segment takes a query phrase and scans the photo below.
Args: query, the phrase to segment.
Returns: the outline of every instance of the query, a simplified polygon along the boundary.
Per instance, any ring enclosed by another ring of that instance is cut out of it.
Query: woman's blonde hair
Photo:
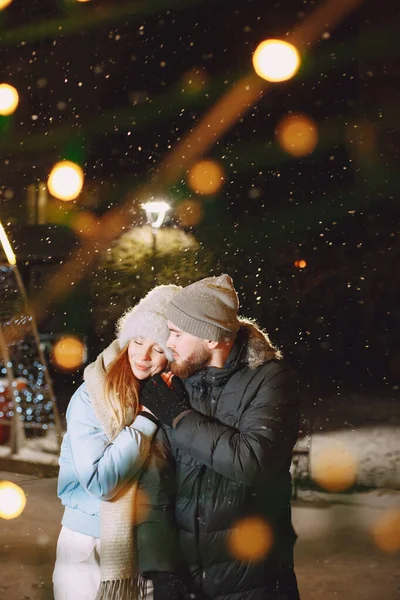
[[[114,418],[117,434],[122,430],[124,426],[130,425],[139,412],[140,406],[139,398],[140,388],[140,383],[135,376],[130,365],[128,353],[128,346],[126,346],[119,354],[106,370],[105,381],[105,401],[106,405],[110,410]]]

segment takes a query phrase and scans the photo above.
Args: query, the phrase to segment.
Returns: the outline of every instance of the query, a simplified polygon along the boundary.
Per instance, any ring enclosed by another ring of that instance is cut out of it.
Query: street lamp
[[[166,213],[171,207],[164,201],[150,201],[143,204],[142,203],[142,207],[145,211],[148,224],[151,226],[152,238],[152,254],[153,270],[155,275],[156,267],[156,254],[157,250],[156,243],[156,235],[158,230],[162,225],[164,221]]]

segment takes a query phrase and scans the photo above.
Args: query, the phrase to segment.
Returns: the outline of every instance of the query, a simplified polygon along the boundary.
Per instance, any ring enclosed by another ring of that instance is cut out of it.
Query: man
[[[198,592],[211,600],[295,600],[299,598],[293,566],[293,548],[296,536],[291,525],[291,479],[289,469],[298,428],[298,408],[291,373],[280,361],[281,355],[268,338],[253,322],[238,317],[238,299],[231,277],[222,275],[204,279],[186,287],[174,296],[167,309],[170,336],[166,344],[173,352],[172,379],[156,376],[151,383],[151,394],[145,400],[146,405],[167,427],[176,464],[177,495],[176,502],[176,516],[184,558]],[[180,396],[179,408],[174,409],[168,403],[172,393]]]

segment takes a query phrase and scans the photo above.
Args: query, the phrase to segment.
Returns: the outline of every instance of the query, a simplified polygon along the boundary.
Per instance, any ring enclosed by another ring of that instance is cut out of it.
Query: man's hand
[[[169,380],[170,388],[161,375],[157,374],[146,381],[142,386],[140,396],[141,403],[145,406],[164,424],[171,426],[174,419],[184,412],[191,409],[188,394],[182,381],[179,377],[174,376]]]

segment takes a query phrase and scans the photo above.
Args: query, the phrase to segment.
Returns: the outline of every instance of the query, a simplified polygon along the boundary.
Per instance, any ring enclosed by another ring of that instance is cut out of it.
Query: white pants
[[[62,527],[58,540],[55,566],[53,576],[54,600],[95,600],[101,579],[100,564],[100,539],[82,534]],[[149,580],[147,588],[146,600],[153,600],[153,589],[152,584]]]

